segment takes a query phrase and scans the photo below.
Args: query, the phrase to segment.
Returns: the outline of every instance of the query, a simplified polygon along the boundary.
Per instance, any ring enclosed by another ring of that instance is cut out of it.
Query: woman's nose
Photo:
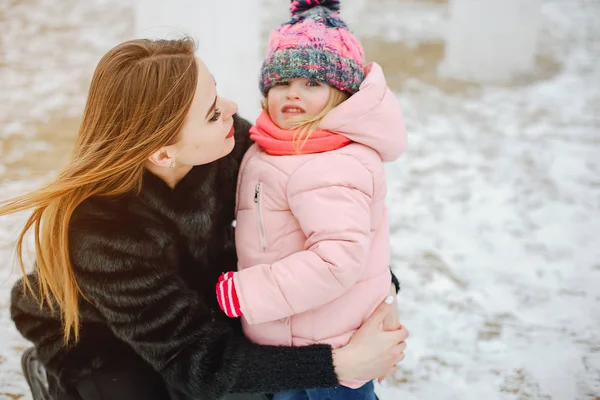
[[[225,104],[224,108],[225,118],[229,118],[238,112],[238,104],[233,101],[228,99],[222,98]]]

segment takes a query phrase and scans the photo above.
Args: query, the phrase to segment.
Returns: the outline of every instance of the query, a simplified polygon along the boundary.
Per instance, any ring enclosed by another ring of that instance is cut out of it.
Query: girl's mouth
[[[226,138],[230,138],[234,136],[235,131],[233,126],[232,126],[230,131],[227,135]]]
[[[305,111],[305,110],[300,107],[296,106],[283,106],[281,110],[282,114],[287,115],[298,115],[306,112]]]

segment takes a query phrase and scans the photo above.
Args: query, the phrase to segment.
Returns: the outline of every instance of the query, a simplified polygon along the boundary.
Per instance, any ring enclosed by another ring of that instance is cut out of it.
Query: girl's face
[[[318,115],[325,107],[328,101],[330,94],[329,86],[325,84],[304,78],[297,78],[287,82],[281,83],[271,88],[267,94],[267,106],[268,112],[273,122],[281,128],[286,129],[290,129],[294,127],[293,117],[312,117]]]
[[[195,94],[179,137],[179,141],[173,145],[172,153],[178,166],[192,166],[206,164],[228,155],[233,150],[235,143],[233,128],[233,115],[238,111],[237,104],[230,100],[218,96],[214,79],[203,62],[197,58],[198,72],[198,82]]]

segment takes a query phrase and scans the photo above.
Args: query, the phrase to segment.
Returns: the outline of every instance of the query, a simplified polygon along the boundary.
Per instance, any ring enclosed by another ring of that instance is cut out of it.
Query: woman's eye
[[[211,117],[209,121],[211,122],[215,122],[220,118],[221,114],[220,110],[219,110],[215,108],[213,116]]]

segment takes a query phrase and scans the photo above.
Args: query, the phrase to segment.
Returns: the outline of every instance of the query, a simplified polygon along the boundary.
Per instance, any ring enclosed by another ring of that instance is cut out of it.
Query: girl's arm
[[[373,193],[373,178],[371,173],[356,157],[340,154],[328,154],[307,162],[290,177],[287,189],[287,195],[291,211],[298,221],[306,237],[305,249],[270,265],[257,265],[234,274],[232,279],[240,309],[247,321],[252,324],[276,320],[323,305],[339,297],[354,285],[362,274],[369,251],[371,229],[370,206]]]

